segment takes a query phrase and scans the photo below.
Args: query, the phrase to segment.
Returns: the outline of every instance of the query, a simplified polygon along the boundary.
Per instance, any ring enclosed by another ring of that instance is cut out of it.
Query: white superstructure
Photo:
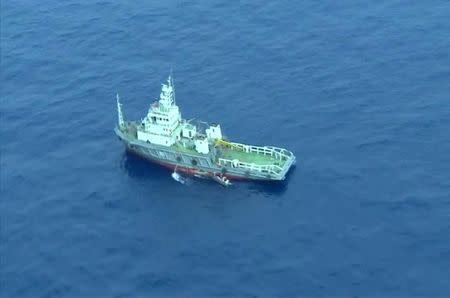
[[[137,134],[139,140],[146,141],[158,145],[171,146],[176,142],[180,135],[176,133],[181,121],[181,114],[178,107],[175,103],[174,98],[174,89],[171,77],[169,77],[167,83],[162,85],[162,88],[159,100],[152,104],[149,109],[146,117],[142,120],[141,125],[138,129]]]
[[[162,87],[159,100],[151,104],[146,117],[141,121],[141,125],[137,127],[137,139],[154,144],[166,146],[172,146],[178,142],[185,144],[184,140],[190,140],[194,146],[196,151],[203,154],[208,154],[210,150],[210,146],[215,140],[222,139],[222,135],[220,125],[212,125],[205,130],[206,135],[201,134],[197,131],[197,127],[187,121],[182,119],[180,110],[175,101],[175,91],[172,78],[170,75],[167,81]],[[119,117],[119,122],[123,121],[123,117],[119,100],[117,100]]]

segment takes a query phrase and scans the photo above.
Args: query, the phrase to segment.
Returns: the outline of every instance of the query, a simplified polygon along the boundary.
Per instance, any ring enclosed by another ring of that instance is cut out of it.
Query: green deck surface
[[[186,153],[191,154],[198,155],[199,153],[194,149],[192,149],[184,147],[183,146],[182,144],[177,143],[170,147],[177,151]]]
[[[254,153],[247,153],[243,151],[230,149],[223,149],[221,158],[233,160],[236,159],[242,162],[251,163],[258,165],[277,165],[282,166],[283,162],[283,161],[276,159],[269,155],[266,155]]]

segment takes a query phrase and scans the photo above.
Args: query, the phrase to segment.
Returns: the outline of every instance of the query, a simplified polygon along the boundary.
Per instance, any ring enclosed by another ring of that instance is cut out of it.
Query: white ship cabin
[[[197,134],[197,130],[196,126],[193,125],[189,123],[184,123],[184,125],[182,125],[181,134],[182,132],[182,137],[190,139],[193,139]]]
[[[200,153],[207,154],[209,153],[209,143],[207,138],[203,136],[198,136],[195,141],[195,150]]]
[[[172,146],[177,143],[182,144],[191,143],[198,153],[208,154],[210,146],[216,139],[222,139],[222,135],[220,125],[214,124],[205,130],[206,136],[197,131],[197,127],[182,119],[179,108],[175,102],[175,92],[172,79],[170,76],[166,84],[162,84],[162,88],[159,100],[150,105],[147,116],[142,121],[137,130],[137,139],[143,141],[164,146]]]
[[[219,124],[212,124],[210,127],[205,130],[206,134],[208,139],[213,140],[220,140],[223,138],[220,126]]]

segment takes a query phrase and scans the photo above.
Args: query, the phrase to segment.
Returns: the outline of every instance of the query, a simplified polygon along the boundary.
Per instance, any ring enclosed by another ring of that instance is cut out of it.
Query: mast
[[[125,126],[124,117],[123,119],[122,104],[120,102],[119,96],[117,92],[116,96],[117,104],[118,122],[119,128],[123,128]]]
[[[162,84],[162,88],[161,90],[159,102],[166,108],[170,108],[173,104],[175,104],[174,92],[172,80],[171,76],[169,75],[167,82]]]
[[[169,82],[172,88],[173,92],[173,101],[176,106],[175,90],[175,88],[173,80],[172,69],[171,69],[169,78]]]

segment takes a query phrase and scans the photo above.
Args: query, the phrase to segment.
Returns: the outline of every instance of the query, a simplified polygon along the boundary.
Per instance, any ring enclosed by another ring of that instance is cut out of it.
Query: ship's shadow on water
[[[284,193],[285,193],[291,180],[292,180],[293,172],[296,171],[296,167],[292,167],[286,176],[286,179],[281,181],[264,181],[242,182],[244,183],[248,183],[248,188],[253,191],[267,195],[272,196],[280,196]]]
[[[171,173],[170,170],[156,164],[151,163],[143,158],[131,153],[127,151],[124,151],[121,161],[121,168],[129,177],[142,180],[149,180],[147,179],[159,180],[168,179]]]
[[[171,180],[171,171],[168,169],[153,163],[141,157],[127,151],[124,151],[121,161],[121,169],[130,177],[139,180],[150,180],[154,181]],[[288,172],[285,180],[281,181],[232,181],[233,185],[227,189],[233,191],[233,188],[247,188],[248,190],[270,196],[280,196],[285,192],[292,177],[292,172],[296,170],[295,167]],[[217,187],[224,187],[211,180],[192,177],[188,177],[191,185],[192,183],[210,185],[217,184]],[[173,183],[177,183],[175,180]]]
[[[254,182],[241,182],[244,183],[248,183],[248,189],[249,189],[258,193],[269,196],[280,196],[287,190],[288,186],[286,182],[287,181],[268,182],[260,181],[256,181]]]

